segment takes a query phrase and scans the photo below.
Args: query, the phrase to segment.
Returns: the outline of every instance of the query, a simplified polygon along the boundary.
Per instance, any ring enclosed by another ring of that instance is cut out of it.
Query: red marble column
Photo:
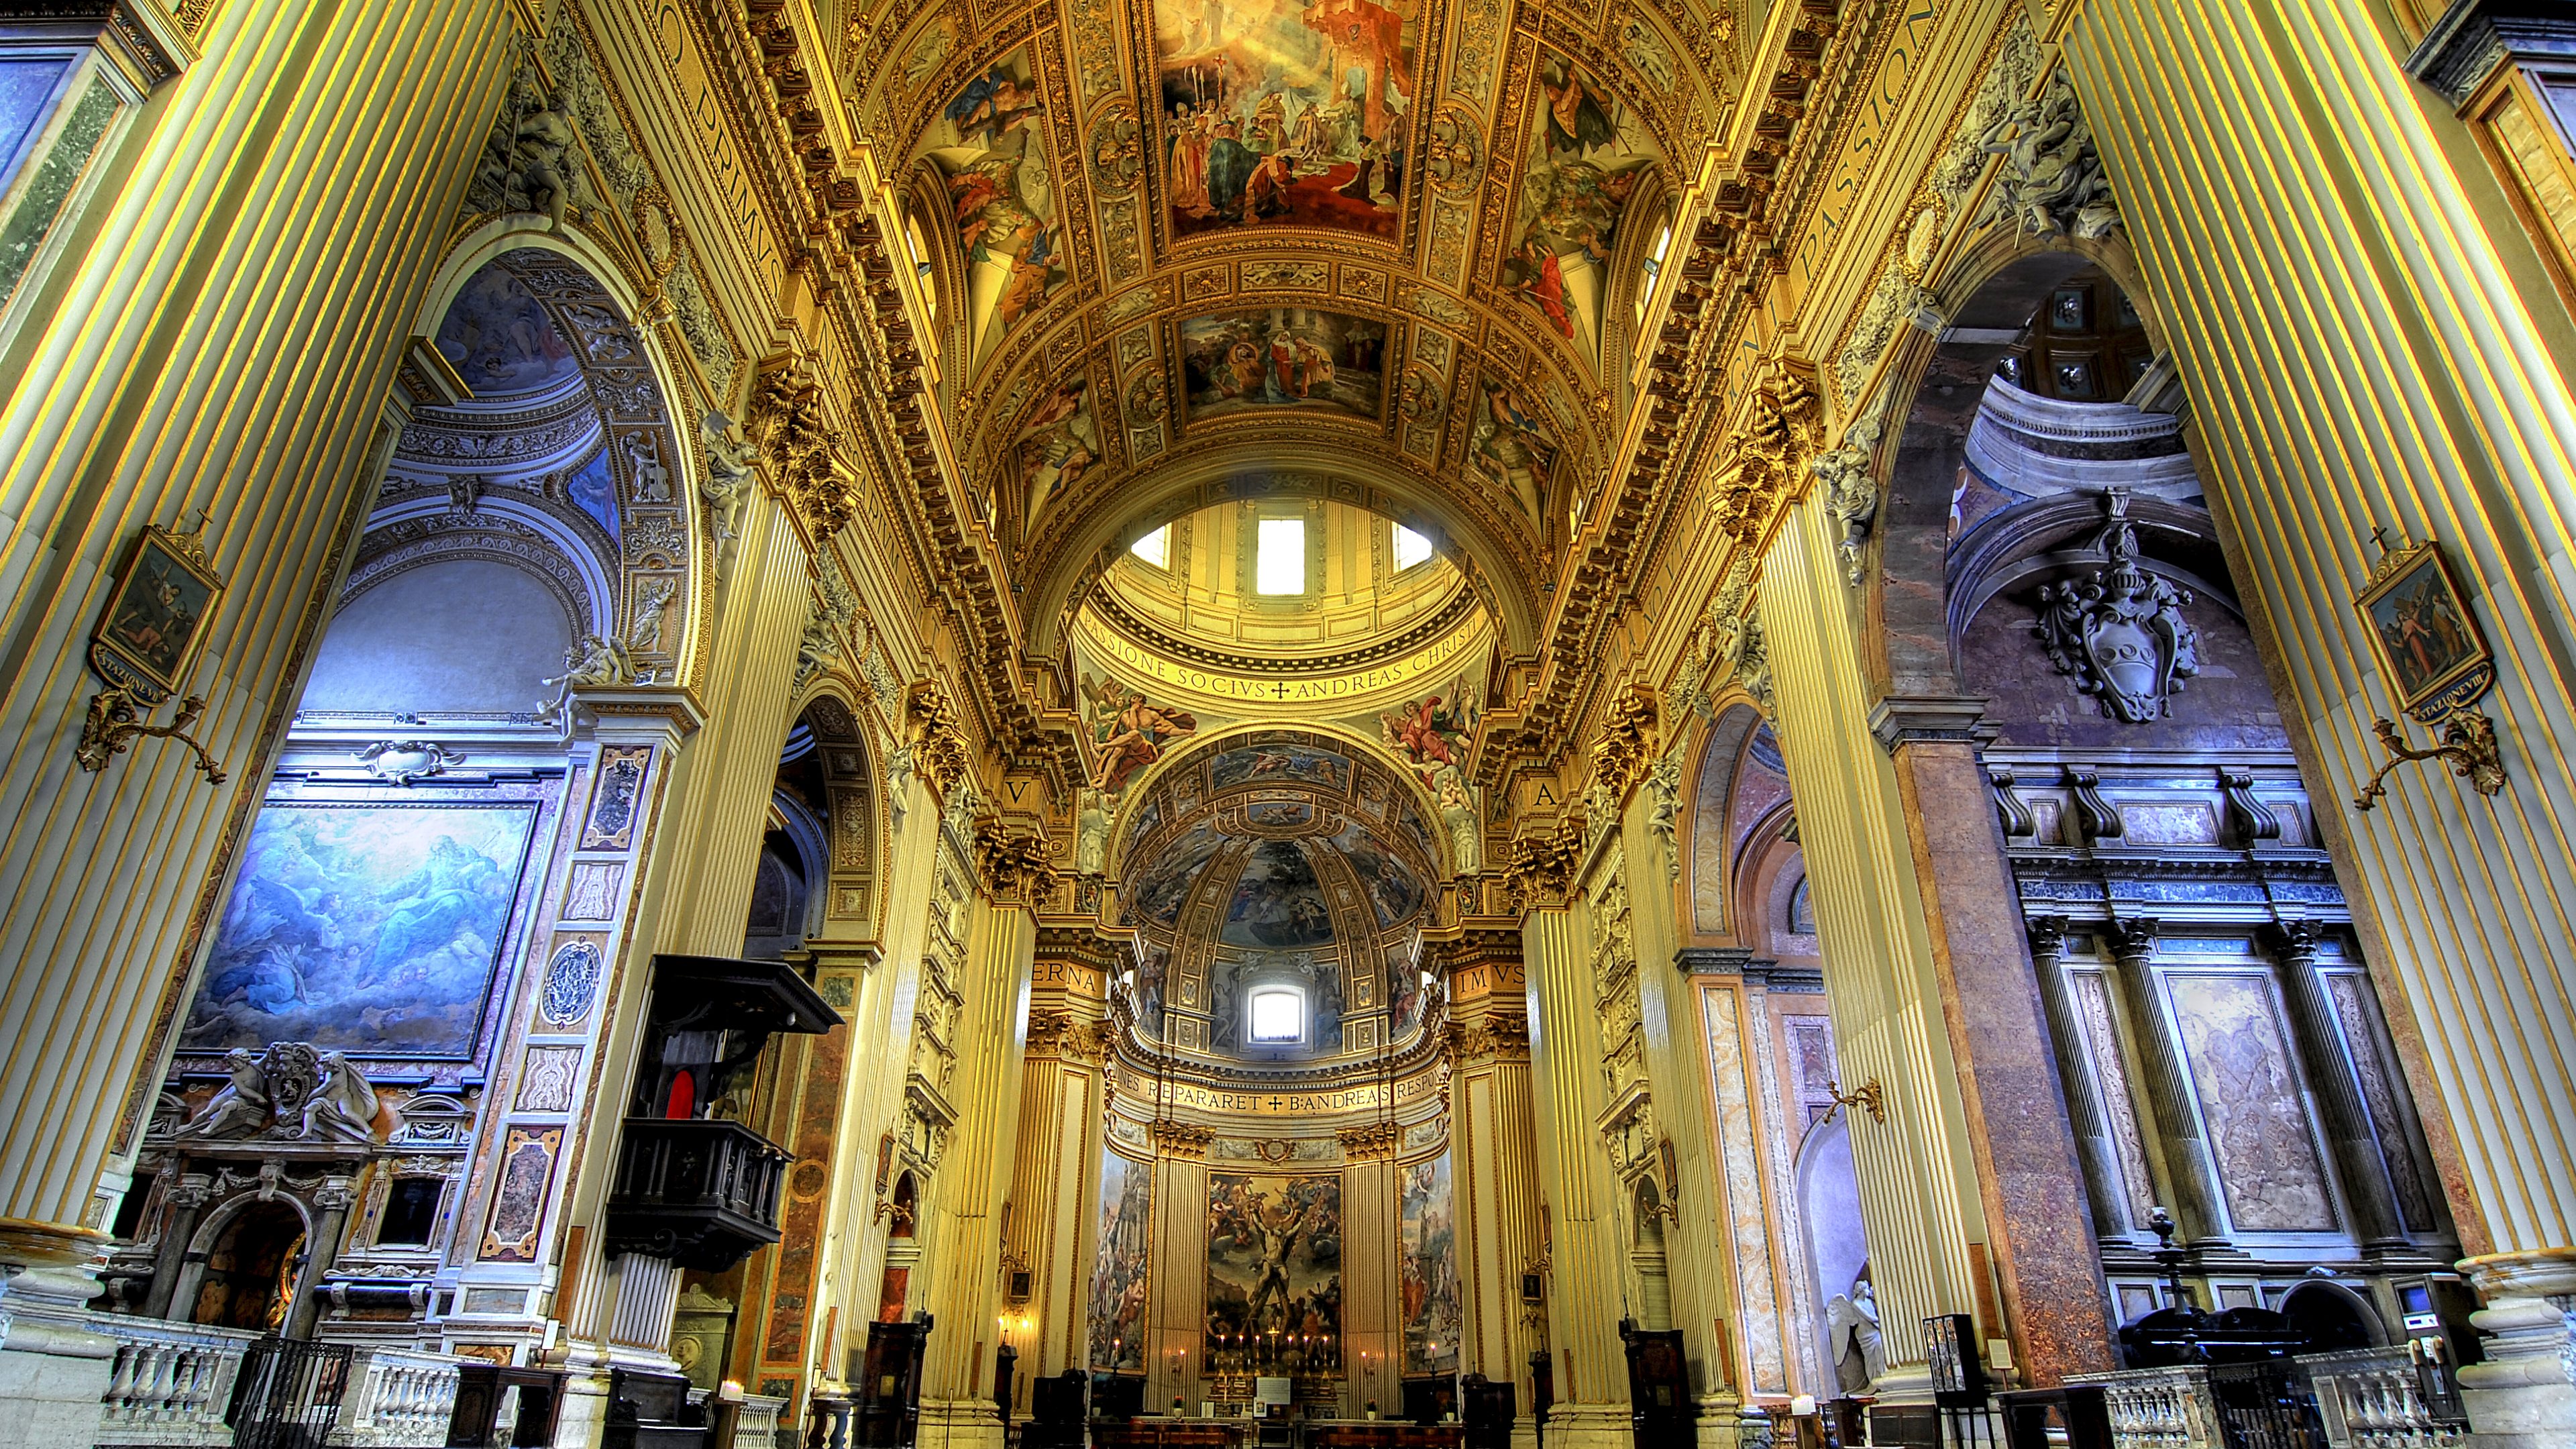
[[[1960,1066],[1961,1099],[1978,1176],[2003,1321],[2021,1371],[2034,1384],[2053,1384],[2069,1373],[2114,1368],[2107,1300],[2088,1198],[2001,829],[1978,753],[1982,699],[1896,696],[1879,703],[1872,724],[1893,757],[1925,903],[1953,1055]]]

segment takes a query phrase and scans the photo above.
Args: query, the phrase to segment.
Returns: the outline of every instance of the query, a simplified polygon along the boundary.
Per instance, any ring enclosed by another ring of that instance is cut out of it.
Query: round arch
[[[858,935],[872,940],[881,934],[886,903],[881,885],[891,846],[878,754],[853,693],[839,676],[827,675],[814,681],[796,703],[788,747],[795,748],[797,730],[804,730],[830,804],[825,854],[828,860],[827,887],[817,895],[828,895],[814,926],[816,936],[835,937],[837,923],[854,923]]]
[[[1961,692],[1955,664],[1949,656],[1945,570],[1950,503],[1956,478],[1966,459],[1968,436],[1997,367],[2031,318],[2059,283],[2089,268],[2100,268],[2131,299],[2160,355],[2168,348],[2162,323],[2145,304],[2136,259],[2123,241],[2059,239],[2051,245],[1998,226],[1973,239],[1934,288],[1938,307],[1949,323],[1937,338],[1924,339],[1897,361],[1884,385],[1886,427],[1881,500],[1872,530],[1867,667],[1874,692],[1883,695],[1941,695]]]
[[[433,337],[472,280],[486,268],[515,254],[539,252],[569,265],[588,285],[588,294],[568,300],[601,309],[614,325],[616,345],[632,350],[654,393],[616,422],[627,432],[652,435],[651,463],[667,471],[667,497],[652,504],[676,516],[675,537],[644,560],[668,571],[671,582],[667,595],[644,600],[628,563],[612,552],[622,577],[599,596],[613,627],[597,631],[602,637],[624,640],[637,618],[649,612],[661,624],[654,638],[670,641],[671,683],[692,683],[706,666],[700,601],[705,597],[709,565],[700,484],[705,472],[698,427],[685,425],[685,400],[698,396],[669,354],[657,328],[638,323],[645,310],[624,258],[578,227],[549,230],[540,219],[516,213],[491,219],[455,243],[440,263],[413,322],[412,336]],[[586,374],[603,360],[587,353],[579,359]],[[478,500],[477,507],[499,507],[498,495]],[[566,327],[567,340],[582,336],[582,329]]]
[[[1186,748],[1169,751],[1124,786],[1122,816],[1137,808],[1137,803],[1153,799],[1169,776],[1205,757],[1223,753],[1256,736],[1300,734],[1333,744],[1394,778],[1426,820],[1438,820],[1437,804],[1410,766],[1380,744],[1339,725],[1323,722],[1245,721],[1202,735],[1192,735]],[[1136,864],[1127,857],[1137,842],[1114,820],[1111,843],[1103,862],[1105,878],[1118,881]],[[1434,831],[1431,865],[1442,880],[1454,880],[1459,872],[1454,851],[1444,834]]]

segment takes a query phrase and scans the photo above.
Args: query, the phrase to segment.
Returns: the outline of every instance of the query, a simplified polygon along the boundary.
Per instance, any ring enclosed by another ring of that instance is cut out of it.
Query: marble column
[[[305,1266],[297,1275],[283,1330],[285,1338],[309,1339],[320,1317],[322,1303],[319,1291],[323,1276],[339,1252],[354,1197],[349,1176],[332,1175],[312,1196],[318,1214],[305,1243]]]
[[[2153,965],[2160,924],[2152,919],[2132,918],[2113,924],[2108,933],[2127,1020],[2136,1042],[2172,1196],[2179,1242],[2196,1252],[2228,1251],[2230,1246],[2212,1159],[2190,1089],[2179,1036],[2166,1013]]]
[[[1889,696],[1871,711],[1873,731],[1892,757],[1926,912],[1943,1013],[1959,1072],[1960,1108],[1983,1202],[1989,1259],[2001,1292],[2001,1322],[1985,1329],[2008,1331],[2017,1367],[2030,1382],[2052,1385],[2067,1373],[2114,1369],[2105,1285],[2095,1238],[2086,1228],[2086,1184],[2051,1036],[2043,988],[2036,980],[2015,883],[1979,752],[1984,700]]]
[[[1102,1132],[1098,1002],[1070,996],[1060,983],[1066,963],[1052,959],[1038,963],[1038,974],[1060,978],[1033,999],[1021,1095],[1012,1188],[1013,1209],[1005,1242],[1005,1316],[1014,1321],[1006,1339],[1020,1352],[1014,1404],[1025,1415],[1033,1379],[1087,1366],[1086,1298],[1097,1224]],[[1015,1271],[1029,1274],[1028,1292],[1015,1298],[1009,1280]]]
[[[2340,1036],[2326,983],[2317,971],[2320,929],[2311,922],[2287,922],[2266,933],[2265,942],[2274,958],[2301,1064],[2324,1126],[2344,1198],[2353,1215],[2353,1229],[2368,1255],[2410,1250],[2387,1168],[2362,1099],[2355,1069]]]
[[[1019,897],[1017,882],[990,881],[999,899],[977,901],[961,982],[963,1001],[954,1036],[957,1058],[949,1095],[959,1114],[949,1145],[925,1197],[922,1231],[926,1301],[935,1319],[923,1365],[918,1443],[921,1449],[961,1446],[1001,1449],[1006,1431],[990,1394],[1000,1301],[1001,1218],[1012,1198],[1013,1149],[1016,1142],[1034,936],[1032,906]]]
[[[2100,1240],[2128,1237],[2115,1149],[2100,1096],[2103,1087],[2087,1068],[2081,1049],[2083,1036],[2063,971],[2067,920],[2061,916],[2032,917],[2028,925],[2028,943],[2033,972],[2053,1042],[2069,1123],[2079,1153],[2094,1232]]]
[[[1623,1315],[1624,1245],[1613,1201],[1619,1191],[1594,1125],[1603,1103],[1598,1017],[1591,976],[1590,943],[1581,904],[1548,902],[1529,910],[1524,923],[1524,945],[1540,1182],[1547,1232],[1544,1279],[1555,1404],[1545,1430],[1546,1441],[1562,1449],[1623,1449],[1631,1433],[1628,1388],[1618,1322]]]
[[[12,883],[0,913],[0,1101],[16,1104],[0,1125],[0,1309],[13,1323],[0,1347],[0,1446],[88,1442],[113,1345],[81,1325],[100,1231],[129,1182],[124,1154],[140,1136],[233,850],[258,804],[338,571],[374,494],[392,435],[382,418],[393,373],[499,103],[512,27],[504,0],[352,0],[335,6],[220,4],[185,35],[164,7],[88,8],[47,23],[121,77],[126,101],[87,169],[98,184],[54,225],[73,244],[15,298],[13,358],[42,358],[42,377],[0,397],[0,449],[11,461],[0,524],[10,585],[0,605],[0,878]],[[207,701],[194,733],[228,771],[224,785],[208,785],[176,742],[144,739],[94,775],[73,760],[97,680],[84,657],[118,567],[144,523],[180,526],[202,508],[209,561],[227,584],[184,690]],[[137,45],[162,52],[174,72],[155,80],[124,59]]]

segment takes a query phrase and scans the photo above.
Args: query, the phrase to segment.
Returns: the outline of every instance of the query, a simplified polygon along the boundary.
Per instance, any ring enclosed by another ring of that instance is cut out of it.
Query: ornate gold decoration
[[[2408,716],[2442,730],[2441,743],[2420,749],[2407,745],[2399,725],[2387,718],[2374,719],[2374,731],[2392,754],[2354,799],[2355,809],[2367,811],[2386,793],[2384,778],[2401,764],[2438,759],[2450,761],[2453,773],[2485,797],[2500,793],[2505,778],[2494,722],[2471,708],[2494,685],[2494,656],[2438,544],[2431,542],[2390,548],[2382,528],[2371,535],[2384,552],[2354,602],[2382,660],[2384,678]]]
[[[196,756],[197,768],[209,785],[221,785],[227,773],[202,744],[186,731],[201,715],[204,697],[196,695],[185,696],[169,725],[142,724],[140,712],[151,707],[131,686],[112,686],[91,696],[75,759],[85,772],[103,771],[116,754],[124,752],[139,738],[171,738],[183,744]]]
[[[1561,901],[1569,890],[1585,844],[1585,828],[1580,818],[1561,822],[1552,832],[1513,839],[1503,867],[1504,884],[1516,908],[1526,909],[1533,905]]]
[[[810,357],[797,355],[764,373],[759,380],[747,426],[748,436],[773,463],[777,484],[802,515],[812,536],[820,543],[846,526],[857,511],[857,492],[834,455],[832,434],[823,405],[823,390]]]
[[[935,679],[925,679],[910,686],[905,703],[906,741],[916,766],[943,800],[969,771],[972,755],[946,694]]]
[[[1854,1091],[1846,1093],[1840,1090],[1838,1081],[1829,1079],[1826,1090],[1836,1104],[1818,1124],[1829,1121],[1835,1113],[1846,1107],[1856,1107],[1866,1111],[1873,1121],[1883,1125],[1886,1119],[1882,1084],[1873,1076]]]
[[[1752,388],[1745,420],[1725,442],[1708,487],[1708,501],[1726,532],[1745,542],[1756,541],[1776,505],[1786,497],[1821,448],[1821,412],[1818,398],[1808,380],[1784,359],[1774,359],[1766,376]]]
[[[1346,1158],[1352,1161],[1366,1161],[1392,1158],[1398,1149],[1402,1134],[1401,1129],[1392,1123],[1376,1123],[1339,1129],[1336,1135]]]
[[[1623,800],[1655,752],[1656,703],[1652,691],[1643,685],[1634,685],[1613,699],[1605,711],[1600,736],[1593,746],[1594,778],[1615,800]]]
[[[988,888],[999,898],[1016,896],[1032,905],[1052,898],[1060,878],[1045,837],[1041,834],[1009,832],[997,817],[985,816],[975,821],[974,836],[979,864]]]
[[[1169,1120],[1152,1122],[1149,1127],[1150,1135],[1158,1150],[1172,1157],[1193,1160],[1204,1160],[1213,1135],[1211,1129],[1200,1125]]]
[[[2505,780],[2495,726],[2483,713],[2462,710],[2446,718],[2441,743],[2423,749],[2406,745],[2401,728],[2387,717],[2374,720],[2374,731],[2391,753],[2354,800],[2355,809],[2368,812],[2386,792],[2385,777],[2401,765],[2424,760],[2448,760],[2453,774],[2469,782],[2472,789],[2485,797],[2499,794]]]

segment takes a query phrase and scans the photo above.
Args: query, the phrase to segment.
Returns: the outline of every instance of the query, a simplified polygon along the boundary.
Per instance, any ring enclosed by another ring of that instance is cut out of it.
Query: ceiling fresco
[[[939,415],[1003,536],[1035,652],[1055,654],[1085,578],[1134,537],[1230,480],[1292,468],[1357,489],[1481,568],[1506,633],[1526,649],[1569,528],[1619,449],[1643,265],[1683,180],[1668,158],[1702,152],[1738,93],[1737,7],[1607,2],[1523,15],[1498,0],[1125,0],[1013,11],[894,1],[848,11],[844,71],[855,128],[916,165],[904,186],[939,292]]]

